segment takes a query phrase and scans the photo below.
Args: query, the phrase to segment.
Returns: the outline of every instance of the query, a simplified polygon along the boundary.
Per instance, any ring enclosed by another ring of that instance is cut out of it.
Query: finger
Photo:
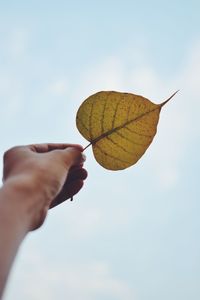
[[[56,155],[59,155],[62,159],[66,166],[66,168],[70,168],[77,165],[83,164],[86,159],[85,155],[78,149],[74,147],[69,147],[63,150],[58,150],[54,151],[55,156]]]
[[[35,144],[29,145],[29,149],[30,149],[35,152],[39,153],[43,153],[55,150],[63,150],[69,147],[71,147],[75,148],[81,152],[83,151],[83,147],[81,145],[77,144],[73,144],[55,143],[45,143],[41,144]]]
[[[52,208],[60,204],[69,199],[79,192],[81,188],[82,188],[84,183],[83,180],[77,180],[73,182],[72,182],[68,188],[64,189],[63,190],[54,200],[51,204],[49,208],[51,209]]]
[[[79,179],[84,180],[86,179],[88,175],[87,171],[83,168],[77,167],[78,168],[71,169],[69,173],[67,178],[67,182],[69,182]]]

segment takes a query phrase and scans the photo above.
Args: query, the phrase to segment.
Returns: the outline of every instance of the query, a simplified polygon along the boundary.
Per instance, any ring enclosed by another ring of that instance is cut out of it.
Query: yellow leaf
[[[111,170],[120,170],[129,167],[137,162],[145,152],[151,143],[157,131],[157,126],[161,109],[177,92],[164,102],[160,104],[155,104],[144,97],[128,93],[123,93],[112,91],[103,91],[95,94],[86,99],[81,105],[78,110],[76,118],[76,124],[79,131],[90,143],[86,148],[90,145],[92,145],[94,155],[98,163],[105,168]]]

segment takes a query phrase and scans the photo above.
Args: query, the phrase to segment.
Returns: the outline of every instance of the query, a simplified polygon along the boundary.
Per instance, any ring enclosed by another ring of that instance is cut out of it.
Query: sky
[[[199,199],[200,193],[197,180],[200,163],[199,155],[200,145],[199,115],[200,107],[200,36],[199,1],[116,1],[109,0],[95,1],[45,1],[0,1],[0,134],[1,138],[0,149],[1,158],[5,150],[15,145],[45,142],[68,142],[79,143],[86,147],[87,142],[79,133],[75,125],[76,112],[83,101],[93,93],[103,90],[114,90],[140,94],[156,103],[160,103],[165,100],[174,92],[179,89],[179,93],[162,109],[156,137],[146,153],[137,164],[125,170],[114,172],[103,169],[95,160],[91,148],[86,149],[88,178],[82,190],[74,198],[73,202],[67,202],[50,211],[45,223],[41,229],[29,234],[23,243],[16,258],[7,287],[4,300],[13,300],[68,299],[75,300],[177,300],[200,299],[200,238]]]

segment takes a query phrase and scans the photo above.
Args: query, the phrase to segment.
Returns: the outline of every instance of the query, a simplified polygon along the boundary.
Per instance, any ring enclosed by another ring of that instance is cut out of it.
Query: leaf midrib
[[[112,133],[117,131],[125,127],[133,122],[137,121],[146,115],[147,115],[157,110],[161,110],[161,105],[157,105],[157,107],[151,110],[146,112],[135,118],[125,122],[119,126],[118,126],[107,131],[96,138],[90,141],[90,142],[84,149],[84,150],[90,146],[90,145],[94,145],[96,143],[100,140],[112,134]]]

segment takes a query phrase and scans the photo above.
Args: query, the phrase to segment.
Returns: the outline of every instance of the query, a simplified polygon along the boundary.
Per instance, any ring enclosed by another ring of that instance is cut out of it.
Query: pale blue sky
[[[198,156],[200,145],[199,115],[200,73],[200,1],[97,1],[59,1],[0,1],[0,98],[1,108],[0,115],[1,125],[0,132],[1,140],[0,149],[1,157],[6,149],[14,145],[38,142],[74,142],[86,145],[75,126],[76,111],[84,99],[93,93],[102,90],[117,90],[141,94],[158,104],[180,88],[179,94],[162,110],[157,135],[153,143],[138,164],[124,171],[112,172],[105,170],[97,164],[90,149],[86,151],[87,159],[86,165],[89,175],[83,190],[75,198],[74,202],[69,202],[51,211],[43,228],[29,235],[19,252],[6,293],[5,300],[69,299],[74,300],[178,300],[200,300],[200,251],[199,188],[198,184],[200,161]]]

